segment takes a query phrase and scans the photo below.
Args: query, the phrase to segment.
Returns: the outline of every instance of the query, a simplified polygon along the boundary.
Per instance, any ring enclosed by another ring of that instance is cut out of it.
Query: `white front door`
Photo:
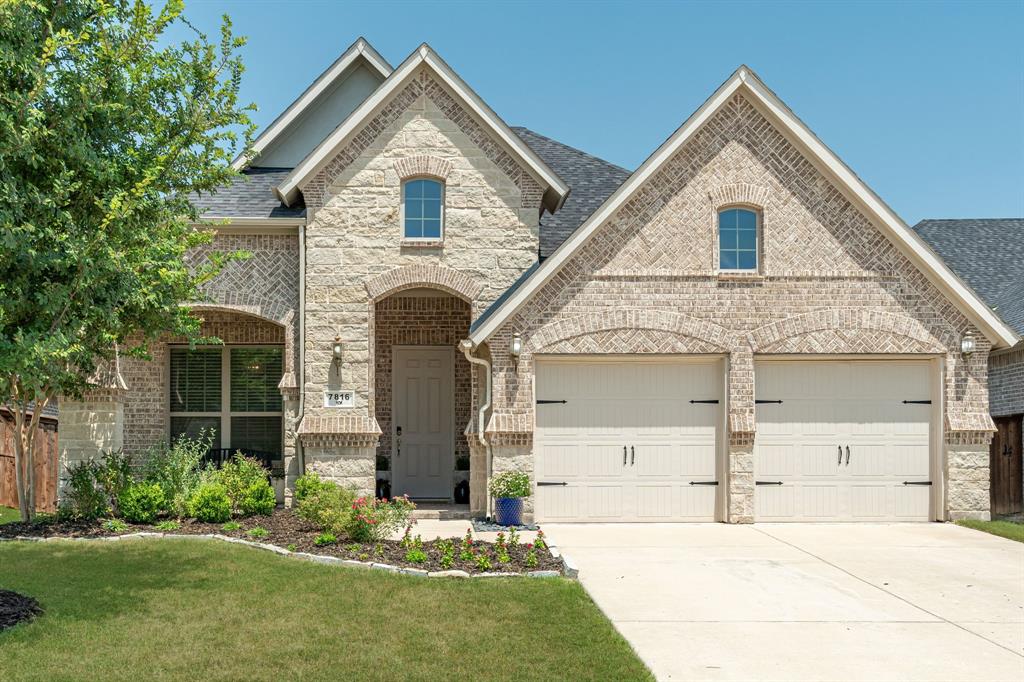
[[[446,500],[451,498],[454,462],[453,421],[453,350],[449,348],[427,347],[394,347],[393,352],[392,423],[394,431],[392,441],[392,493],[396,495],[406,494],[413,498]]]
[[[715,517],[717,483],[716,466],[722,407],[723,370],[720,360],[687,360],[672,358],[617,360],[565,356],[556,358],[538,358],[536,368],[536,417],[535,440],[536,519],[540,521],[712,521]]]
[[[931,365],[926,361],[761,361],[756,366],[757,429],[755,439],[755,519],[759,521],[928,521],[930,504],[930,444],[932,411]]]

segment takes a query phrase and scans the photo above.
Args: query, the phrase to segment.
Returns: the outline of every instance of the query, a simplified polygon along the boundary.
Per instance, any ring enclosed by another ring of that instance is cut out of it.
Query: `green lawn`
[[[479,679],[562,679],[623,680],[650,679],[649,673],[577,583],[560,579],[494,579],[440,580],[313,564],[225,543],[182,540],[139,540],[118,542],[0,543],[0,586],[35,596],[47,611],[41,618],[0,633],[0,668],[3,680],[126,679],[331,679],[402,680]]]
[[[958,525],[982,531],[1005,538],[1019,542],[1024,542],[1024,523],[1000,520],[990,521],[966,520],[956,521]]]
[[[15,521],[20,520],[20,513],[18,509],[13,508],[0,505],[0,524],[9,523]]]

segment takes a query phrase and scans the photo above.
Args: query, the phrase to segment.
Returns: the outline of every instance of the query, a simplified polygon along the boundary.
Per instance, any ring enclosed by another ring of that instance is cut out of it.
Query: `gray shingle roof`
[[[963,280],[1018,334],[1024,334],[1024,219],[930,219],[919,222],[913,228],[948,265]]]
[[[544,212],[540,221],[540,258],[546,258],[574,232],[632,173],[628,170],[522,127],[512,127],[513,131],[558,175],[570,186],[571,191],[563,206],[553,214]]]
[[[281,182],[291,172],[291,168],[247,168],[227,186],[213,193],[200,196],[194,195],[191,200],[203,215],[222,217],[264,217],[280,218],[301,217],[305,215],[305,206],[301,201],[295,206],[290,207],[283,205],[273,192],[273,188]]]

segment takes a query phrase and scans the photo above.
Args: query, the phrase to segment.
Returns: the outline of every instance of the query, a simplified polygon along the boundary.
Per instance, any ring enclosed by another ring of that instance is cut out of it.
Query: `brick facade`
[[[989,386],[991,406],[991,415],[996,416],[1007,416],[1019,414],[1024,414],[1024,344],[1019,344],[1008,351],[991,354],[989,360]]]

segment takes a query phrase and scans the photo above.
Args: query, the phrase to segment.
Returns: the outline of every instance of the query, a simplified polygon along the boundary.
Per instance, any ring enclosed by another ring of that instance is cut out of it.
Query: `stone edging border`
[[[419,577],[442,578],[481,578],[514,577],[546,578],[563,577],[576,580],[578,574],[578,567],[555,547],[548,547],[554,558],[562,560],[564,572],[549,570],[532,571],[525,573],[502,572],[471,574],[463,570],[429,571],[374,562],[364,562],[336,557],[299,552],[293,552],[273,544],[254,542],[217,534],[183,534],[152,532],[138,532],[129,534],[95,537],[59,537],[17,536],[13,538],[0,538],[0,542],[26,541],[31,542],[88,541],[104,542],[151,538],[174,539],[216,540],[245,546],[316,563],[380,570]]]

